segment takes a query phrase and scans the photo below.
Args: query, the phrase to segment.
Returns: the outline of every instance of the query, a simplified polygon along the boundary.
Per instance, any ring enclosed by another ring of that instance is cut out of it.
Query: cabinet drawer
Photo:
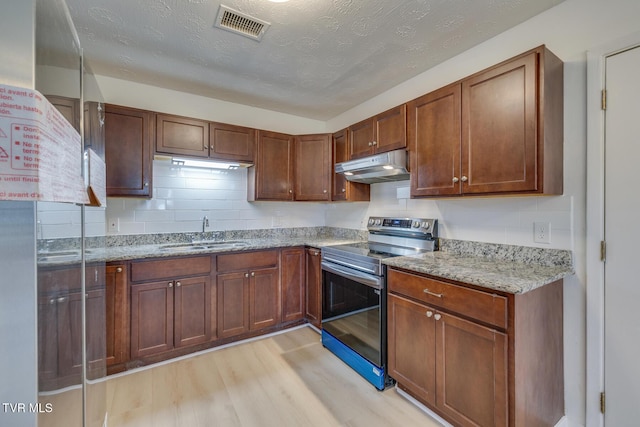
[[[217,271],[220,272],[234,271],[276,266],[278,263],[278,251],[258,251],[260,252],[255,252],[231,254],[226,254],[217,256]]]
[[[507,325],[507,298],[499,295],[467,288],[412,274],[397,271],[390,269],[388,273],[388,283],[389,291],[400,294],[422,301],[431,305],[448,309],[468,317],[506,329]]]
[[[150,261],[131,262],[131,281],[136,282],[154,280],[177,277],[200,275],[208,275],[211,271],[211,260],[210,256],[193,257],[168,259],[161,259]]]

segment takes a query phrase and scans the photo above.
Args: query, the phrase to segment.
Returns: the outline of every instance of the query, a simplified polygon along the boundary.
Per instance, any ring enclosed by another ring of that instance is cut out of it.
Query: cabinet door
[[[250,315],[249,330],[255,330],[279,324],[281,316],[280,295],[279,267],[259,269],[250,271],[250,287],[249,310]]]
[[[219,123],[210,123],[209,138],[209,154],[211,158],[218,159],[253,163],[254,162],[257,131],[255,129]]]
[[[58,388],[56,384],[56,380],[58,368],[58,297],[54,295],[44,295],[38,298],[38,377],[39,391],[48,391]]]
[[[57,370],[58,388],[62,388],[67,386],[81,383],[82,363],[82,293],[78,292],[74,292],[57,298],[57,334],[58,338],[57,345],[58,363]]]
[[[235,272],[233,273],[218,274],[217,278],[218,306],[218,334],[219,338],[225,338],[240,334],[249,330],[249,281],[247,272]]]
[[[209,276],[198,277],[183,279],[179,279],[174,282],[174,341],[175,347],[182,347],[206,342],[210,340],[211,332],[211,302],[210,298],[211,286],[211,280]]]
[[[349,155],[350,160],[363,157],[373,154],[373,141],[376,139],[375,132],[374,120],[370,118],[350,126],[348,129]]]
[[[461,426],[506,426],[508,422],[507,360],[507,339],[506,335],[493,329],[448,314],[438,313],[434,316],[436,323],[437,408]],[[415,335],[406,337],[413,340]]]
[[[322,279],[320,249],[308,248],[306,254],[306,317],[310,322],[313,325],[319,328],[321,327],[321,299]]]
[[[464,80],[462,84],[462,181],[463,193],[478,193],[532,191],[537,190],[537,156],[544,154],[537,151],[537,79],[537,53],[532,53],[495,67]]]
[[[343,174],[338,174],[334,173],[335,164],[349,160],[349,152],[348,135],[347,128],[333,134],[332,140],[333,144],[333,156],[330,174],[332,177],[332,192],[331,201],[370,201],[370,185],[348,181]]]
[[[401,387],[407,389],[425,404],[434,405],[436,400],[436,361],[435,354],[436,336],[434,314],[434,310],[418,303],[390,294],[388,300],[388,357],[389,375],[395,379]],[[475,367],[476,363],[472,361],[468,366]]]
[[[106,302],[106,348],[107,366],[126,362],[129,357],[129,303],[126,267],[123,263],[122,265],[110,265],[106,266],[105,282]]]
[[[156,114],[156,152],[161,153],[203,157],[209,157],[209,124],[205,121],[183,117],[161,114]]]
[[[374,125],[374,135],[373,146],[376,153],[380,153],[402,148],[406,148],[406,105],[402,104],[375,116],[373,121]]]
[[[131,352],[132,358],[147,356],[172,349],[174,333],[173,327],[174,323],[173,315],[174,311],[174,293],[172,280],[142,284],[131,285]]]
[[[110,105],[108,103],[105,107],[105,151],[107,196],[114,197],[122,197],[133,196],[150,198],[152,193],[151,187],[152,171],[152,143],[154,135],[153,116],[152,112]]]
[[[256,163],[254,167],[249,169],[249,182],[256,187],[249,190],[249,198],[257,200],[293,200],[293,171],[292,164],[294,140],[292,136],[270,132],[260,131],[258,139]],[[251,194],[254,190],[255,194]]]
[[[411,196],[450,195],[460,194],[461,190],[460,158],[461,142],[461,87],[459,83],[441,89],[416,99],[408,103],[408,133],[411,167]]]
[[[294,178],[295,186],[295,200],[304,201],[326,201],[330,200],[331,175],[330,140],[330,135],[326,134],[320,135],[308,135],[296,137],[295,146],[295,174]]]
[[[305,250],[302,248],[282,249],[281,258],[282,262],[281,267],[282,305],[282,321],[286,322],[298,320],[304,318],[305,295],[304,279],[305,281]]]
[[[80,112],[79,99],[60,96],[54,95],[46,95],[47,100],[52,104],[75,129],[79,132],[80,122]]]
[[[90,148],[104,160],[105,156],[105,117],[104,104],[97,102],[85,102],[84,107],[84,144],[85,148]]]

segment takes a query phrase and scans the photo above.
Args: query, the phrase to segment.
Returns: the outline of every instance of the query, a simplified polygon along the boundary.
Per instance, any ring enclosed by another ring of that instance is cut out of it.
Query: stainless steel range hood
[[[370,184],[374,183],[394,181],[409,180],[410,176],[407,167],[407,154],[404,149],[400,149],[363,158],[335,164],[335,172],[345,175],[346,180]]]

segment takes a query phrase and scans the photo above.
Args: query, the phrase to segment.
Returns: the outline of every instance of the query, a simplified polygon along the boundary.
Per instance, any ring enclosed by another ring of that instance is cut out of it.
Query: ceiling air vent
[[[215,27],[221,28],[237,34],[239,34],[254,40],[260,41],[266,31],[270,27],[270,23],[261,20],[242,13],[232,9],[224,5],[220,5],[216,20]]]

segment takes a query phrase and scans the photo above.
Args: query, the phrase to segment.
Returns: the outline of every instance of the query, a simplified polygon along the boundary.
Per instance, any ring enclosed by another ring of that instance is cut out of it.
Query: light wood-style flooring
[[[398,426],[407,427],[416,426],[433,427],[440,426],[422,411],[399,395],[394,388],[379,392],[321,345],[319,334],[308,326],[265,338],[213,351],[107,380],[106,395],[109,427],[182,427],[241,426],[246,427],[283,426],[344,426],[357,427]]]

